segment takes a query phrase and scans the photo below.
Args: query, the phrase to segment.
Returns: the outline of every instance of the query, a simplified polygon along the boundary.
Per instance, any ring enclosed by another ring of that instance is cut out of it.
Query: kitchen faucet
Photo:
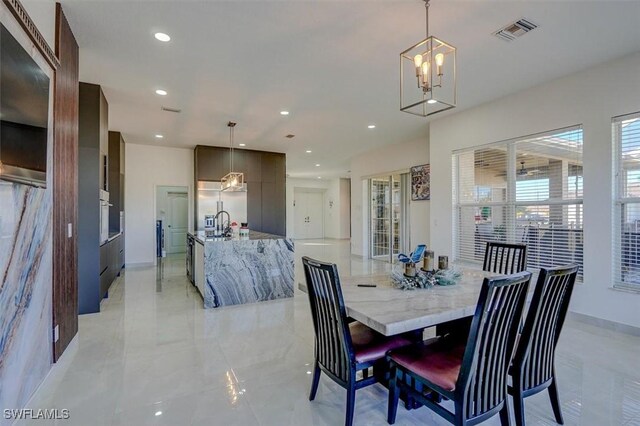
[[[214,219],[216,224],[217,229],[222,231],[222,235],[226,237],[229,233],[230,229],[230,216],[228,212],[224,210],[220,210],[216,215]],[[224,222],[220,223],[218,220],[219,216],[223,213],[226,214],[227,218],[227,226],[225,226]]]

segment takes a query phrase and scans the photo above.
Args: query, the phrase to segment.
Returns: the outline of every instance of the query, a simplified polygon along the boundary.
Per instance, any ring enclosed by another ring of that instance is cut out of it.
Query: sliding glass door
[[[409,181],[408,174],[397,174],[371,178],[369,182],[370,206],[370,227],[369,231],[370,253],[370,258],[393,262],[399,253],[405,251],[408,244],[408,225]]]

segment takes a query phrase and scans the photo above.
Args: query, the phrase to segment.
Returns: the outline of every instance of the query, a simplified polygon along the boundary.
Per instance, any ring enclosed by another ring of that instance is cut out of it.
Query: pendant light
[[[230,170],[228,174],[221,178],[221,191],[244,191],[244,177],[243,173],[238,172],[234,172],[233,166],[234,148],[234,130],[237,123],[229,121],[227,125],[228,125],[230,133]]]
[[[405,112],[424,117],[454,108],[456,104],[456,48],[452,45],[445,42],[429,34],[429,0],[424,0],[426,12],[426,38],[413,46],[400,53],[400,110]]]

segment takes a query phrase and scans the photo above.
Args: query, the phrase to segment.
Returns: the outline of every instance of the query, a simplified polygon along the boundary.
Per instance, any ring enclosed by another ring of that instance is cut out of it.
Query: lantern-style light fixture
[[[429,0],[424,0],[426,12],[426,38],[400,54],[400,110],[405,112],[424,117],[454,108],[456,104],[456,48],[452,45],[445,42],[429,34]]]
[[[221,191],[244,191],[244,177],[243,173],[239,172],[234,172],[233,166],[234,146],[234,130],[237,123],[229,121],[227,125],[228,125],[230,132],[230,172],[221,179]]]

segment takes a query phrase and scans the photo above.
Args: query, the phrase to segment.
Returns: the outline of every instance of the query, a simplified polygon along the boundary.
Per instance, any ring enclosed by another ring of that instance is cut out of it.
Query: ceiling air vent
[[[287,134],[285,137],[290,139],[295,137],[295,135],[293,134]]]
[[[539,26],[528,19],[523,18],[506,26],[493,33],[497,37],[503,40],[508,42],[512,41],[521,36],[533,30]]]
[[[180,113],[181,111],[181,109],[170,108],[168,107],[163,106],[162,105],[161,110],[168,112],[176,113]]]

